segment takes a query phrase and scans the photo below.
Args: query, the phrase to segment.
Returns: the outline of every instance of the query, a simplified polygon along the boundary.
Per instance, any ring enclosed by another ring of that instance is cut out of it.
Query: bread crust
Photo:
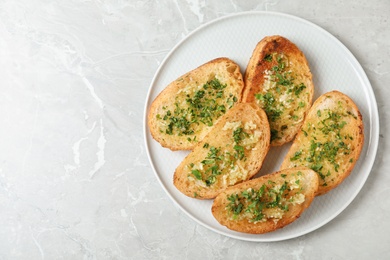
[[[280,168],[284,169],[299,166],[306,166],[315,170],[320,175],[320,186],[317,195],[321,195],[326,193],[340,185],[350,174],[354,167],[360,155],[364,142],[364,129],[362,116],[358,108],[351,98],[344,94],[338,91],[332,91],[322,95],[315,101],[306,118],[300,131],[294,141]]]
[[[148,124],[152,137],[164,147],[174,150],[191,150],[207,134],[222,115],[237,103],[241,101],[244,84],[241,72],[239,66],[233,61],[227,58],[223,57],[212,60],[181,76],[171,83],[155,98],[150,107],[148,113]]]
[[[243,97],[243,102],[256,102],[261,108],[265,109],[270,122],[271,132],[272,137],[271,146],[280,146],[292,140],[300,128],[313,99],[314,87],[312,76],[307,59],[301,50],[293,43],[287,39],[278,35],[265,37],[259,42],[254,50],[246,69],[244,78],[245,86]],[[272,100],[270,96],[264,100],[255,97],[259,94],[263,95],[272,95]]]
[[[212,206],[212,213],[216,220],[221,224],[232,230],[248,233],[259,234],[270,232],[284,227],[299,218],[304,211],[312,202],[318,188],[318,177],[316,173],[310,169],[302,167],[291,169],[287,169],[260,177],[234,186],[230,187],[216,197]],[[255,200],[247,200],[248,194],[259,193],[264,184],[263,195],[255,207],[263,203],[261,213],[264,218],[258,221],[253,221],[254,214],[250,207],[253,208]],[[281,193],[280,200],[278,206],[272,203],[273,197],[266,194],[272,194],[272,189],[280,191],[283,184],[286,184],[287,189]],[[237,210],[240,202],[243,205],[239,214],[235,215],[233,210]],[[232,200],[237,193],[238,198],[233,205]],[[273,205],[273,209],[270,205]]]
[[[199,199],[208,199],[215,198],[218,194],[229,186],[252,178],[260,169],[264,159],[269,149],[270,132],[269,126],[265,112],[256,105],[248,103],[239,103],[226,113],[216,124],[208,134],[181,163],[176,169],[174,175],[173,182],[177,189],[187,196]]]

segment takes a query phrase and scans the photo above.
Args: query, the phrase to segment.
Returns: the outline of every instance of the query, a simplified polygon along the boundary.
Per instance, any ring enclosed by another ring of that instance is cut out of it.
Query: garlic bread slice
[[[227,58],[218,58],[204,64],[180,77],[168,85],[155,99],[152,103],[148,112],[148,125],[153,138],[163,146],[173,150],[191,150],[211,129],[221,116],[234,106],[237,102],[241,101],[242,93],[244,85],[239,66],[234,62]]]
[[[303,166],[309,167],[318,173],[320,182],[320,186],[317,195],[321,195],[326,193],[340,184],[344,179],[348,177],[360,155],[364,141],[364,136],[362,116],[354,102],[346,95],[338,91],[332,91],[322,95],[315,101],[308,114],[302,126],[302,128],[295,139],[282,164],[281,169]]]
[[[227,112],[216,124],[208,134],[181,163],[177,168],[174,174],[174,184],[179,191],[188,196],[199,199],[209,199],[214,198],[221,192],[228,187],[250,179],[260,170],[264,159],[269,149],[270,137],[270,133],[269,126],[265,112],[256,105],[247,103],[239,103]]]
[[[282,228],[296,220],[311,203],[315,195],[318,188],[318,176],[313,170],[303,167],[298,168],[288,169],[273,173],[230,187],[216,197],[212,206],[212,213],[216,220],[221,224],[232,230],[240,232],[259,234],[273,231]]]
[[[256,102],[267,114],[269,120],[271,131],[271,146],[279,146],[291,141],[294,137],[300,128],[307,112],[311,105],[313,96],[314,88],[312,77],[307,60],[301,50],[293,43],[287,39],[281,36],[267,36],[259,42],[254,50],[247,67],[244,78],[245,86],[243,97],[243,102]]]

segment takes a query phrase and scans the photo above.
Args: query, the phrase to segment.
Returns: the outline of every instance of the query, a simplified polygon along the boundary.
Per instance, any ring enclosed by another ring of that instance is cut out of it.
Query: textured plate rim
[[[366,182],[374,164],[378,148],[379,138],[379,116],[377,104],[374,92],[367,76],[361,65],[349,49],[343,43],[330,33],[321,27],[309,21],[299,17],[281,12],[261,11],[249,11],[247,12],[241,12],[228,15],[215,19],[198,27],[187,35],[181,40],[171,49],[162,62],[154,75],[149,87],[144,108],[143,126],[144,138],[148,159],[153,171],[164,190],[169,197],[183,212],[197,223],[219,234],[240,240],[252,242],[273,242],[286,240],[302,236],[318,229],[331,221],[347,208],[356,197]],[[164,185],[158,172],[154,165],[151,155],[149,143],[150,133],[147,123],[148,113],[148,109],[151,103],[150,97],[151,97],[155,83],[162,70],[170,58],[181,45],[188,40],[195,34],[209,26],[238,16],[243,16],[247,15],[263,15],[278,16],[297,21],[310,26],[326,36],[336,44],[349,58],[353,63],[351,65],[361,77],[364,83],[363,90],[369,93],[367,99],[369,105],[368,108],[370,126],[369,139],[364,142],[368,142],[366,158],[369,155],[367,166],[367,173],[361,181],[359,185],[349,199],[336,211],[325,220],[305,230],[289,235],[282,236],[274,238],[262,238],[261,236],[254,238],[245,237],[224,232],[213,227],[203,222],[194,216],[181,205],[176,200]]]

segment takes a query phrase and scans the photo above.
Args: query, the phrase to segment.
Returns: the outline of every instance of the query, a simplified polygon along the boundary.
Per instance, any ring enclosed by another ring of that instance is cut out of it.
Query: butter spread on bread
[[[177,168],[174,175],[174,185],[185,195],[199,199],[208,199],[216,197],[219,193],[228,187],[249,179],[258,172],[269,149],[270,137],[270,133],[269,126],[265,112],[256,105],[247,103],[239,103],[226,113],[217,123],[208,134],[181,163]]]
[[[289,224],[296,220],[311,203],[318,188],[318,176],[313,170],[303,167],[299,168],[289,169],[267,175],[230,187],[216,197],[212,206],[212,213],[218,222],[230,229],[241,232],[258,234],[273,231]]]
[[[301,129],[293,143],[282,164],[281,169],[289,168],[299,166],[306,166],[316,171],[320,178],[320,186],[317,195],[324,194],[337,186],[349,175],[360,155],[364,140],[363,126],[362,117],[355,103],[346,95],[338,91],[332,91],[322,95],[315,101],[306,118]]]
[[[242,99],[243,81],[239,66],[234,62],[227,58],[218,58],[204,64],[180,77],[168,85],[157,97],[153,102],[149,110],[148,119],[149,128],[154,139],[164,147],[170,148],[172,150],[191,150],[209,132],[217,120]]]
[[[256,102],[260,107],[264,109],[269,119],[271,131],[271,146],[279,146],[292,140],[300,128],[307,112],[311,105],[313,96],[314,88],[312,80],[312,76],[306,59],[303,53],[299,50],[297,46],[287,39],[280,36],[268,36],[259,42],[254,50],[247,67],[244,79],[245,83],[245,87],[243,97],[243,102]]]

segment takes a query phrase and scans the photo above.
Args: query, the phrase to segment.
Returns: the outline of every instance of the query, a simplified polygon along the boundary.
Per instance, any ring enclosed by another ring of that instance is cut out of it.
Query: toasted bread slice
[[[212,206],[212,213],[218,222],[230,229],[241,232],[258,234],[270,232],[283,227],[291,223],[299,217],[302,213],[311,203],[315,195],[318,188],[318,175],[312,170],[301,166],[300,168],[288,169],[264,176],[230,187],[216,197]]]
[[[306,166],[316,171],[320,177],[320,186],[317,195],[324,194],[336,187],[349,175],[360,155],[363,145],[364,137],[362,117],[356,105],[349,97],[342,93],[337,91],[332,91],[322,95],[315,101],[308,114],[299,133],[294,141],[280,168],[284,169],[299,166]]]
[[[264,159],[269,149],[270,137],[270,133],[269,126],[265,112],[256,105],[247,103],[239,103],[230,110],[220,119],[209,133],[180,164],[177,168],[174,174],[174,185],[185,195],[199,199],[209,199],[214,198],[222,191],[228,187],[249,179],[255,175],[260,169]]]
[[[237,103],[241,101],[242,93],[244,85],[239,66],[234,62],[227,58],[217,58],[195,69],[180,77],[168,85],[157,97],[151,105],[148,115],[148,124],[153,138],[163,146],[173,150],[191,150],[211,129],[217,120]]]
[[[304,55],[295,44],[287,39],[280,36],[269,36],[260,41],[255,48],[251,57],[244,76],[245,87],[243,95],[243,102],[256,102],[267,114],[270,123],[271,133],[271,146],[280,146],[292,140],[300,128],[307,112],[311,105],[313,96],[314,88],[312,77],[307,60]]]

